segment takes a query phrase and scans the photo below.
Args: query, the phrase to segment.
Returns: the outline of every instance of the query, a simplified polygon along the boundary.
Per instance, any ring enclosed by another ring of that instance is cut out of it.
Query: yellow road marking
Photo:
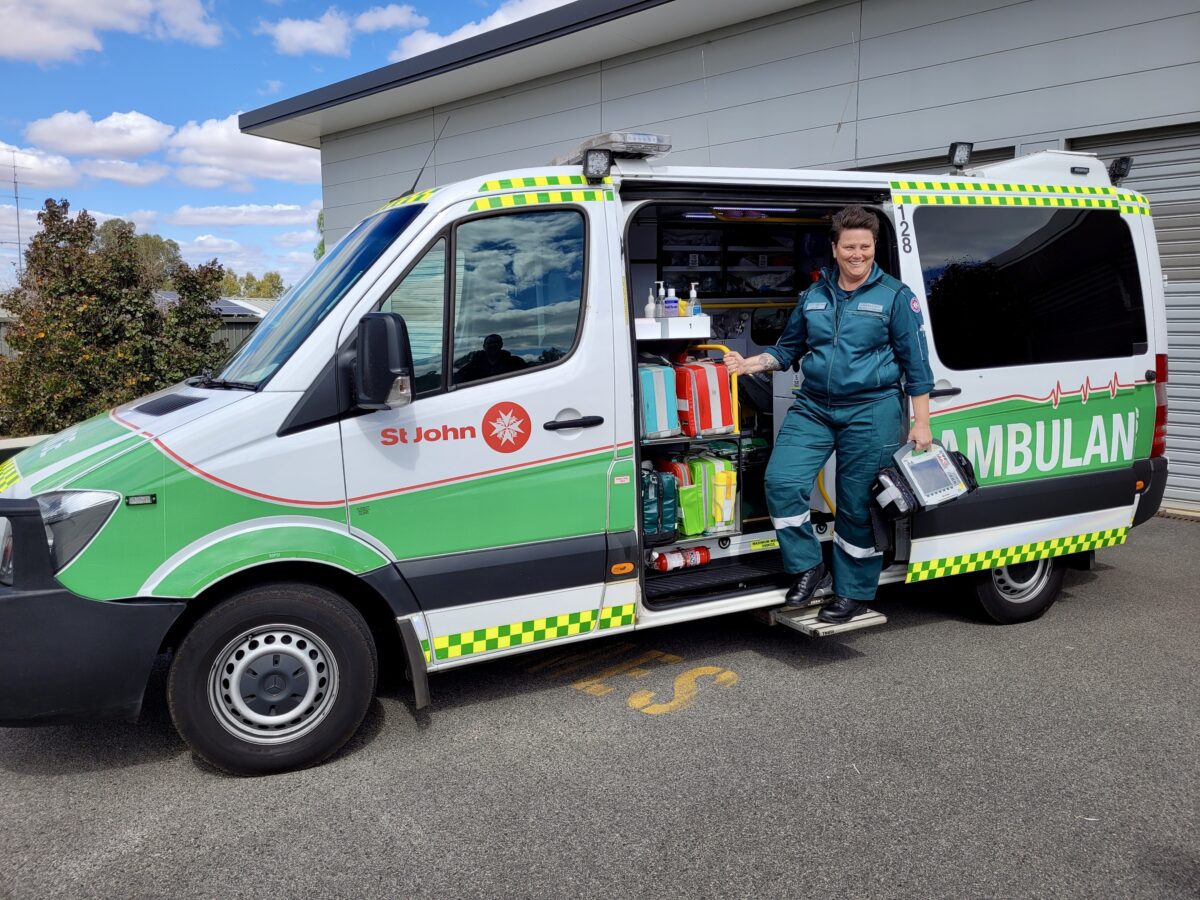
[[[595,675],[573,682],[571,687],[597,697],[606,695],[614,690],[612,686],[602,683],[607,679],[619,674],[626,674],[634,679],[648,674],[648,670],[640,668],[644,664],[657,660],[664,664],[669,664],[681,661],[681,657],[655,650],[650,650],[631,660],[627,660],[610,667]]]
[[[737,683],[738,677],[734,672],[714,666],[701,666],[689,670],[677,676],[674,682],[674,696],[670,701],[663,703],[652,703],[655,695],[652,691],[639,691],[630,696],[627,702],[630,707],[649,715],[658,715],[676,711],[685,707],[693,701],[698,692],[698,680],[703,677],[712,677],[716,685],[727,687]]]

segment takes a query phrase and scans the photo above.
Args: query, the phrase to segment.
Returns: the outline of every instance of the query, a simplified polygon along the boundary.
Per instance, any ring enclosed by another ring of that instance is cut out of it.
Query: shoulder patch
[[[919,315],[921,312],[920,304],[915,296],[910,298],[910,306],[913,311]]]

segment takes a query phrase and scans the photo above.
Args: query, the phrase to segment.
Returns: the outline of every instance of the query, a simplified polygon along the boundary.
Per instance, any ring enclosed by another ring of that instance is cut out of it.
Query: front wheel
[[[169,708],[176,727],[196,755],[219,768],[238,775],[264,774],[314,765],[337,751],[357,730],[373,697],[377,674],[376,648],[363,617],[341,597],[312,585],[293,583],[258,587],[239,594],[211,609],[195,625],[180,646],[172,662],[167,687]]]
[[[998,623],[1009,624],[1033,620],[1041,616],[1056,600],[1062,587],[1066,566],[1064,558],[1047,558],[993,569],[976,575],[975,588],[980,604],[988,615]]]

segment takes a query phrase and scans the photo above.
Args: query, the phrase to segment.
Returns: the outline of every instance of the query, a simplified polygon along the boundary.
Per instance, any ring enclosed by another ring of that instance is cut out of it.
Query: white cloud
[[[182,252],[190,254],[200,253],[205,254],[218,254],[223,253],[228,254],[239,253],[244,250],[243,245],[236,240],[221,238],[211,234],[203,234],[193,240],[185,242],[180,245]]]
[[[176,225],[216,227],[236,225],[261,226],[309,225],[314,222],[321,207],[321,200],[315,200],[304,206],[293,204],[278,204],[270,205],[248,204],[233,206],[217,206],[195,207],[186,204],[165,218],[168,223]]]
[[[131,186],[143,186],[151,184],[161,179],[170,171],[168,167],[152,163],[139,163],[120,160],[95,159],[82,161],[78,165],[78,169],[85,174],[97,178],[105,179]]]
[[[287,55],[315,53],[337,56],[349,56],[354,33],[372,33],[389,30],[405,30],[425,27],[429,21],[410,5],[390,4],[371,8],[352,18],[334,6],[329,7],[319,19],[300,19],[286,18],[273,22],[260,20],[255,33],[271,35],[277,52]]]
[[[99,156],[107,158],[131,158],[158,151],[174,130],[171,126],[136,111],[121,113],[115,112],[95,122],[86,111],[71,112],[63,110],[48,117],[30,122],[26,127],[24,133],[27,140],[40,146],[66,154]]]
[[[212,46],[220,43],[221,27],[208,19],[202,0],[0,0],[0,19],[5,25],[0,31],[0,58],[45,63],[73,60],[83,52],[103,50],[101,35],[104,31],[148,35],[162,39],[175,39],[204,46]]]
[[[4,172],[4,180],[11,179],[11,167],[15,161],[17,168],[16,176],[21,188],[47,188],[60,187],[75,184],[78,180],[79,176],[68,159],[62,156],[49,153],[37,148],[21,148],[0,141],[0,172]]]
[[[280,80],[270,79],[262,87],[258,89],[258,93],[263,96],[268,96],[276,94],[282,90],[283,84]]]
[[[237,128],[237,113],[224,119],[210,119],[200,123],[191,120],[167,140],[169,159],[180,166],[177,176],[186,184],[198,187],[227,187],[234,190],[251,190],[251,178],[266,178],[304,184],[318,183],[320,179],[320,158],[318,150],[242,134]]]
[[[420,14],[410,5],[390,4],[382,7],[374,7],[358,15],[354,20],[354,27],[357,32],[369,33],[390,30],[422,28],[429,24],[429,20]]]
[[[565,5],[574,0],[505,0],[492,14],[483,19],[467,23],[449,34],[442,34],[421,29],[403,37],[388,59],[393,62],[419,55],[495,29],[534,15]]]
[[[351,24],[345,16],[332,6],[318,19],[303,20],[286,18],[274,23],[261,21],[256,33],[269,35],[273,38],[276,51],[286,55],[301,55],[307,53],[317,53],[348,57],[351,37]]]
[[[134,222],[138,230],[143,233],[151,231],[156,224],[159,216],[158,212],[153,210],[139,209],[126,214],[123,218],[130,221]]]
[[[272,238],[272,242],[278,246],[285,247],[293,247],[303,245],[314,245],[320,240],[320,234],[314,229],[306,229],[308,230],[286,232],[276,235]]]

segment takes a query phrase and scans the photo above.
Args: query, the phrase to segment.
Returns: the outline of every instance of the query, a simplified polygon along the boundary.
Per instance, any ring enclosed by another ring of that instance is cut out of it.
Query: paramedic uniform
[[[802,384],[778,434],[766,475],[767,502],[788,572],[799,574],[822,562],[822,550],[811,525],[809,503],[816,477],[834,451],[837,455],[835,533],[832,557],[833,587],[837,595],[862,602],[874,599],[883,559],[875,549],[869,520],[870,484],[907,437],[908,419],[901,377],[910,396],[927,394],[934,388],[920,308],[909,288],[874,265],[865,282],[850,293],[838,287],[838,269],[823,269],[820,280],[803,294],[778,343],[765,350],[787,370],[801,353]]]

